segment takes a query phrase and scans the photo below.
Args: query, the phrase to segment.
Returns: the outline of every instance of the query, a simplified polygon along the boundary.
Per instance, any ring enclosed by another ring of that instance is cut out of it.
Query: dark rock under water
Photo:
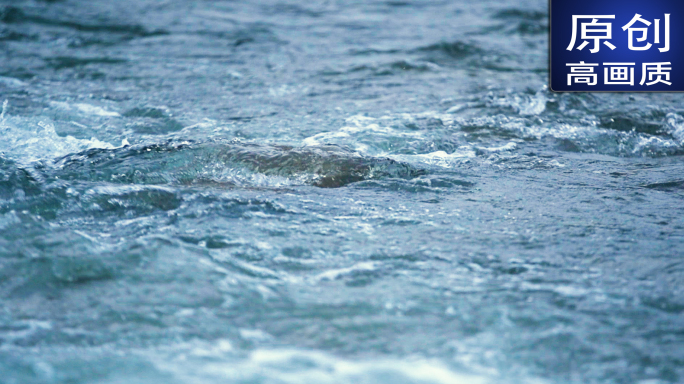
[[[92,149],[85,152],[70,155],[56,161],[52,177],[64,179],[140,184],[174,184],[189,185],[221,181],[216,178],[225,169],[241,169],[269,176],[279,176],[296,179],[324,188],[335,188],[359,181],[386,178],[400,178],[409,179],[424,175],[425,171],[404,163],[387,158],[376,158],[362,155],[335,145],[296,147],[291,146],[230,143],[168,143],[114,149]]]

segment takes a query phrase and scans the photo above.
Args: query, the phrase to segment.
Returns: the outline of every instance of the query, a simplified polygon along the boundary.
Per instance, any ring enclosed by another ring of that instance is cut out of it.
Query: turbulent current
[[[359,384],[554,383],[666,384],[684,382],[684,96],[680,94],[556,94],[547,90],[548,7],[546,1],[338,0],[183,1],[179,0],[0,0],[0,305],[0,384],[169,383]]]

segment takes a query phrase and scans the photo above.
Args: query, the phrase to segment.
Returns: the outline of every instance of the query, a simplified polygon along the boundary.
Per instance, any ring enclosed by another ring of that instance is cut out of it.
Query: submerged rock
[[[334,145],[296,147],[283,145],[269,145],[234,143],[171,143],[113,149],[95,149],[64,157],[57,162],[62,179],[82,179],[122,183],[147,184],[192,184],[214,182],[231,184],[229,180],[221,179],[220,175],[228,170],[247,171],[268,176],[278,176],[325,188],[339,187],[355,182],[383,178],[401,178],[408,179],[423,175],[425,171],[391,159],[365,156],[353,151]]]

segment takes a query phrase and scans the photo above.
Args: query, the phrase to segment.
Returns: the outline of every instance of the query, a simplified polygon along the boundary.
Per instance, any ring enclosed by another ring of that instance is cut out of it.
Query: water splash
[[[8,100],[6,100],[3,102],[2,111],[0,114],[0,120],[3,121],[4,121],[6,112],[8,105]]]
[[[5,116],[7,101],[3,105],[3,112],[1,116],[3,140],[0,144],[0,150],[7,158],[24,162],[30,162],[42,160],[52,160],[59,157],[93,148],[115,148],[111,144],[101,141],[94,137],[90,139],[79,139],[69,135],[65,136],[58,135],[52,122],[46,119],[37,120],[33,118]]]

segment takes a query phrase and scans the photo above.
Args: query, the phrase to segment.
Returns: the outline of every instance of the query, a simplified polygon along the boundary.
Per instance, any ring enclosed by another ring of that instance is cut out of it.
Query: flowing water
[[[555,94],[547,91],[547,1],[337,0],[184,1],[180,0],[0,0],[0,103],[4,102],[0,127],[0,383],[303,383],[596,383],[655,384],[684,382],[684,97],[680,94]]]

